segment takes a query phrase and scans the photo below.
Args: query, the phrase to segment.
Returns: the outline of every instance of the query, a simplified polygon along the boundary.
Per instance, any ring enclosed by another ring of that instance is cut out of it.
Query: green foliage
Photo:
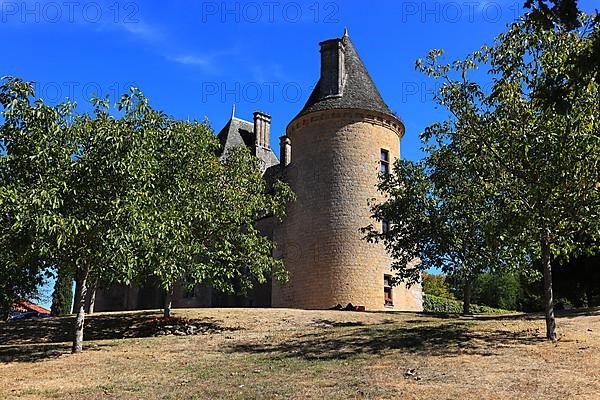
[[[564,259],[589,250],[586,241],[600,236],[600,183],[598,173],[600,157],[599,117],[600,113],[598,69],[582,70],[578,61],[587,58],[594,50],[600,29],[598,19],[579,14],[575,25],[566,26],[558,19],[546,27],[528,16],[511,25],[509,30],[498,37],[492,47],[485,46],[462,61],[445,64],[439,62],[442,51],[431,51],[426,60],[420,60],[417,65],[421,71],[443,82],[435,99],[451,113],[449,120],[429,126],[423,136],[435,153],[458,154],[464,162],[467,179],[476,184],[480,197],[465,197],[465,208],[470,209],[473,200],[493,211],[493,223],[486,226],[487,237],[496,238],[498,248],[506,250],[505,260],[525,259],[531,268],[534,260],[542,259],[548,338],[555,339],[550,262],[557,257]],[[490,92],[470,79],[469,73],[480,66],[487,67],[494,78]]]
[[[93,99],[94,108],[91,114],[78,115],[72,102],[51,107],[34,98],[33,84],[17,78],[7,77],[0,90],[4,121],[0,133],[3,154],[0,160],[0,223],[7,228],[0,233],[0,241],[5,244],[22,236],[29,240],[8,260],[17,266],[37,266],[29,276],[36,276],[42,265],[58,265],[77,280],[76,299],[83,299],[87,280],[128,283],[153,276],[166,289],[185,275],[186,279],[209,284],[224,290],[231,290],[233,280],[248,288],[252,278],[263,282],[267,273],[280,278],[285,276],[282,261],[271,258],[272,242],[258,234],[253,224],[259,217],[272,214],[282,218],[286,202],[293,197],[287,185],[277,183],[267,191],[257,160],[244,150],[235,150],[221,162],[217,156],[218,143],[208,124],[178,121],[150,107],[149,102],[138,89],[133,88],[116,103],[121,117],[110,115],[108,100]],[[73,351],[80,351],[83,325],[83,302],[77,301],[76,335]]]
[[[65,269],[58,268],[55,285],[52,296],[51,312],[53,316],[61,316],[70,314],[72,309],[73,295],[73,277],[70,270],[65,268]]]
[[[543,310],[543,296],[541,284],[541,274],[526,274],[521,271],[513,272],[494,271],[492,272],[485,272],[479,275],[474,279],[471,298],[474,303],[491,307],[529,312],[538,312]],[[463,298],[464,280],[460,278],[456,279],[451,276],[447,278],[447,283],[451,288],[452,293],[458,298]]]
[[[231,149],[220,161],[218,157],[219,143],[207,123],[191,123],[174,120],[144,105],[143,111],[128,111],[124,118],[125,128],[137,132],[142,139],[129,166],[136,174],[132,180],[134,188],[123,200],[132,215],[133,235],[137,238],[135,252],[144,263],[137,273],[140,280],[152,275],[161,287],[170,292],[177,280],[184,279],[189,284],[204,283],[225,292],[242,294],[256,282],[264,283],[269,276],[285,280],[283,262],[272,257],[273,243],[259,233],[255,226],[257,220],[267,215],[283,217],[286,203],[294,197],[286,184],[278,182],[269,191],[262,176],[261,162],[244,147]],[[147,101],[138,92],[130,96],[123,96],[120,104],[128,110],[134,110]]]
[[[427,294],[423,294],[423,308],[425,313],[448,314],[461,314],[463,311],[463,302],[461,301],[445,298]],[[471,312],[475,314],[499,314],[510,313],[514,311],[473,304],[471,306]]]
[[[516,310],[520,308],[519,302],[521,295],[520,281],[517,274],[507,273],[485,273],[478,276],[474,284],[473,299],[474,302],[487,305],[491,307],[505,309]]]
[[[12,260],[9,251],[3,254],[4,258],[0,267],[0,320],[7,318],[13,303],[21,298],[31,300],[37,299],[39,294],[38,289],[46,280],[47,277],[45,272],[41,270],[39,265],[34,262],[16,262]]]
[[[392,226],[387,232],[382,232],[372,226],[363,229],[369,241],[382,242],[395,260],[391,267],[396,271],[396,279],[410,283],[419,282],[420,272],[433,268],[440,268],[444,273],[470,281],[483,271],[498,269],[514,269],[524,261],[524,257],[504,257],[508,251],[507,244],[501,241],[496,230],[499,218],[499,211],[487,189],[487,184],[475,169],[468,153],[464,152],[459,142],[429,140],[434,136],[455,128],[451,122],[430,126],[422,136],[426,143],[427,156],[419,163],[406,160],[396,160],[391,173],[382,176],[378,187],[387,200],[381,204],[377,204],[372,208],[374,219],[387,220]],[[469,101],[462,100],[456,106],[460,121],[474,118],[472,109],[464,104]],[[475,131],[479,129],[478,124],[467,129]],[[470,90],[462,89],[467,97]]]
[[[449,285],[446,280],[446,275],[441,274],[437,275],[426,273],[428,272],[422,272],[422,289],[424,294],[450,299],[454,300],[455,298],[453,294]]]

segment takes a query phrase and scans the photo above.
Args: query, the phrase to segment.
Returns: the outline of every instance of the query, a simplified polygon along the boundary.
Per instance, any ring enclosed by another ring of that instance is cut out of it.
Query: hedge
[[[423,294],[423,308],[425,313],[450,314],[459,314],[463,312],[463,302],[461,301],[449,299],[427,294]],[[498,314],[511,313],[515,311],[493,308],[488,306],[472,304],[471,307],[471,312],[474,314]]]

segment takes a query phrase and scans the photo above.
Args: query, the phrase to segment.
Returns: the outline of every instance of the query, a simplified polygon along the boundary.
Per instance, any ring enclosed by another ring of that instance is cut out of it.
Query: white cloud
[[[195,55],[179,55],[181,56],[170,57],[166,57],[171,61],[182,64],[187,65],[206,66],[210,64],[212,60],[210,57],[203,57]]]
[[[123,22],[115,25],[120,29],[124,30],[130,34],[136,37],[149,42],[154,43],[163,41],[165,36],[162,30],[156,26],[153,26],[141,20],[135,22]]]
[[[201,54],[195,53],[184,53],[173,56],[166,56],[167,60],[182,65],[199,67],[203,69],[205,72],[216,73],[219,60],[224,57],[231,57],[239,54],[239,50],[233,48],[224,50],[209,52]]]

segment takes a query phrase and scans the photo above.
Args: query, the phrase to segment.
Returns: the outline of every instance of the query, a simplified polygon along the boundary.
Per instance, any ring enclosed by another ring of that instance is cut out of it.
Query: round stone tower
[[[386,227],[371,218],[370,203],[384,200],[376,188],[379,173],[387,171],[400,155],[400,140],[404,133],[404,125],[390,110],[381,97],[347,35],[321,43],[321,73],[319,81],[301,112],[291,121],[283,138],[281,164],[284,168],[283,175],[296,194],[297,199],[288,209],[288,215],[283,223],[275,227],[276,256],[284,259],[290,282],[283,284],[273,283],[272,306],[314,309],[323,309],[350,303],[371,310],[393,309],[408,310],[420,310],[422,306],[420,286],[414,286],[409,289],[404,286],[387,287],[387,278],[392,260],[382,245],[368,243],[359,229],[372,224],[380,230]]]

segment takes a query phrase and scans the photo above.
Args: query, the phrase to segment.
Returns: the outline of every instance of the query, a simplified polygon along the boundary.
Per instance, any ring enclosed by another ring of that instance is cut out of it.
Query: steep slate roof
[[[320,79],[317,83],[306,103],[294,120],[301,116],[317,111],[336,109],[361,109],[378,111],[385,114],[398,118],[389,108],[384,101],[354,47],[348,35],[346,33],[341,39],[344,46],[344,66],[346,74],[341,96],[321,98],[320,93]]]
[[[253,132],[254,128],[253,123],[233,117],[232,117],[222,129],[217,136],[221,144],[222,150],[221,156],[228,148],[238,145],[244,145],[251,148],[254,144],[254,134]]]
[[[220,156],[223,156],[226,150],[234,146],[243,145],[249,148],[254,148],[255,144],[254,125],[252,122],[247,121],[234,117],[232,117],[222,129],[217,136],[221,144],[221,151]],[[259,152],[258,156],[264,163],[263,168],[263,172],[270,167],[279,164],[279,161],[273,151],[270,148],[268,151],[264,151]]]

